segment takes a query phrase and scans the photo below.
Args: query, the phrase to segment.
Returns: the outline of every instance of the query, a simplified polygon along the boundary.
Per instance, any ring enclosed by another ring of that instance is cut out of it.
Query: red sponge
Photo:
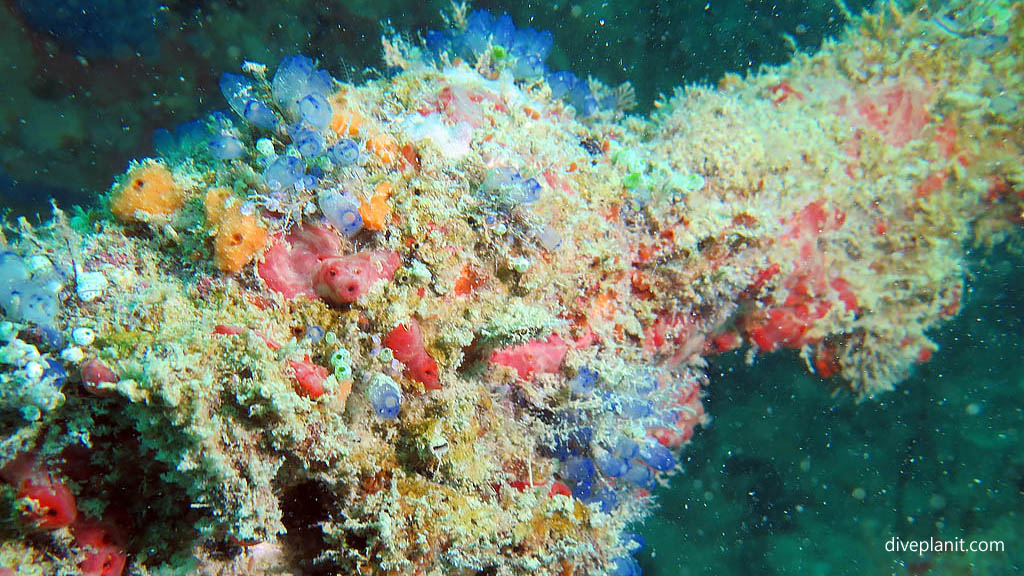
[[[26,511],[27,518],[42,530],[53,530],[71,525],[77,519],[77,508],[74,496],[69,489],[44,466],[35,461],[34,457],[24,455],[19,457],[0,471],[1,477],[18,488],[18,498],[30,500],[31,504]]]
[[[429,390],[441,389],[437,362],[426,352],[420,327],[415,319],[410,319],[405,323],[397,326],[388,333],[382,343],[393,351],[394,357],[406,366],[405,375],[424,384],[425,388]]]
[[[115,530],[106,525],[90,522],[80,522],[73,528],[76,545],[84,552],[84,559],[78,564],[82,576],[121,576],[127,560],[127,555]]]

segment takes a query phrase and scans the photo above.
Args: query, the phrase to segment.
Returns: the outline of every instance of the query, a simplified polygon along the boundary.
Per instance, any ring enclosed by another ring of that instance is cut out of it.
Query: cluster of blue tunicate
[[[164,16],[161,4],[155,0],[18,0],[18,4],[28,23],[34,28],[44,30],[55,38],[57,42],[66,48],[88,58],[118,58],[155,52],[159,45],[159,31],[164,25]]]
[[[496,17],[486,10],[474,10],[467,18],[463,28],[444,31],[430,30],[425,35],[427,48],[437,56],[446,53],[450,56],[459,56],[468,61],[475,62],[482,56],[488,55],[492,63],[510,70],[516,80],[531,80],[541,77],[546,78],[556,99],[565,97],[581,115],[588,116],[598,111],[598,103],[588,84],[569,71],[550,71],[545,62],[553,47],[553,37],[549,31],[539,31],[533,28],[517,29],[510,16],[506,14]]]
[[[284,58],[279,64],[271,84],[271,93],[276,103],[290,121],[302,123],[319,131],[325,130],[330,124],[332,117],[332,108],[328,100],[332,88],[333,80],[328,71],[317,69],[310,58],[300,55],[292,55]]]
[[[570,71],[558,71],[547,76],[547,81],[554,98],[565,98],[577,111],[585,116],[589,116],[597,112],[599,108],[599,104],[586,80],[581,79]]]
[[[298,55],[283,58],[270,82],[256,81],[240,74],[223,74],[220,83],[221,90],[233,111],[255,129],[270,130],[273,136],[287,136],[291,143],[281,151],[275,150],[273,141],[266,138],[257,143],[263,182],[274,198],[283,195],[288,189],[311,190],[317,186],[325,168],[341,169],[357,165],[360,159],[359,144],[349,138],[341,138],[332,142],[333,132],[329,130],[333,116],[333,109],[329,100],[333,86],[333,79],[327,71],[318,68],[310,58]],[[352,235],[362,227],[357,211],[350,211],[351,201],[340,202],[340,198],[352,199],[339,193],[337,197],[329,196],[320,200],[321,207],[328,220],[344,233]],[[222,139],[210,146],[231,151],[234,143]]]
[[[658,373],[648,369],[630,370],[624,382],[613,386],[603,379],[597,370],[584,365],[566,382],[572,399],[579,406],[599,406],[599,412],[587,412],[582,408],[564,409],[554,413],[551,424],[552,433],[542,449],[545,453],[562,461],[560,476],[576,499],[588,504],[595,504],[606,513],[618,508],[622,490],[629,487],[652,491],[656,485],[656,473],[670,471],[676,467],[676,460],[671,450],[649,437],[636,438],[634,430],[657,426],[669,427],[677,415],[673,413],[661,414],[657,407]],[[595,435],[595,426],[602,432]]]
[[[12,250],[0,251],[0,308],[10,320],[35,324],[45,333],[56,332],[57,317],[60,307],[58,295],[62,287],[62,282],[51,262],[43,256],[25,259]]]
[[[670,450],[651,438],[645,439],[640,443],[625,434],[621,434],[607,447],[594,447],[596,465],[605,477],[620,479],[647,490],[654,489],[655,479],[652,470],[663,472],[671,470],[675,467],[676,461]]]
[[[378,373],[371,380],[367,392],[367,396],[374,411],[379,418],[389,420],[395,419],[399,414],[402,402],[401,389],[393,379],[384,374]]]
[[[531,79],[543,75],[547,70],[545,62],[553,46],[553,35],[548,31],[539,31],[533,28],[517,29],[509,15],[504,14],[496,18],[487,10],[475,10],[466,18],[465,28],[442,31],[430,30],[425,35],[428,48],[437,54],[446,52],[474,61],[483,54],[489,54],[495,60],[509,60],[510,68],[516,79]]]
[[[222,112],[213,112],[207,118],[182,123],[173,130],[159,129],[154,132],[153,141],[155,152],[165,158],[190,157],[194,158],[206,153],[218,160],[229,160],[245,156],[246,149],[237,129],[230,117]]]
[[[642,573],[639,565],[635,559],[629,556],[625,556],[616,558],[612,560],[613,566],[610,576],[641,576]],[[621,535],[621,539],[625,547],[630,553],[634,555],[642,551],[646,544],[644,539],[640,535],[633,532],[625,532]]]

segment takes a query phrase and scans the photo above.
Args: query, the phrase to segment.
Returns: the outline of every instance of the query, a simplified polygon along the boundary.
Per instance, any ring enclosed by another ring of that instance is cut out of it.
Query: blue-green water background
[[[684,452],[685,472],[658,493],[661,511],[639,530],[649,544],[640,557],[645,574],[1018,574],[1024,565],[1020,536],[1024,506],[1024,444],[1022,440],[1024,257],[1002,251],[971,254],[971,286],[962,315],[935,335],[943,348],[896,391],[860,404],[806,372],[795,354],[777,353],[748,366],[735,354],[714,359],[707,402],[713,421]],[[336,77],[358,80],[380,68],[381,21],[413,37],[426,28],[443,26],[439,14],[448,1],[201,2],[4,0],[0,21],[0,204],[13,216],[47,212],[51,196],[63,204],[92,202],[131,158],[149,154],[153,129],[174,126],[224,105],[215,82],[222,71],[237,71],[243,58],[272,64],[288,53],[302,52],[319,58]],[[637,0],[614,2],[476,2],[475,7],[509,12],[518,24],[553,30],[556,45],[548,64],[615,84],[628,80],[636,87],[642,113],[658,95],[686,82],[714,82],[724,74],[786,61],[792,54],[782,34],[789,34],[803,50],[813,50],[825,36],[836,34],[846,22],[831,1],[739,1],[707,2]],[[1005,540],[1008,552],[923,558],[886,552],[884,543],[892,537]],[[855,12],[868,2],[847,2]]]

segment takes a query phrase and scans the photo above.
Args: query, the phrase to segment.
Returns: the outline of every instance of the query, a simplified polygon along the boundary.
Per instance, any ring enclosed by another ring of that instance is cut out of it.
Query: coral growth
[[[25,511],[23,556],[67,572],[152,574],[177,565],[206,573],[637,574],[628,527],[651,512],[654,489],[681,472],[680,452],[706,417],[707,356],[745,347],[747,359],[792,348],[830,385],[864,397],[890,389],[938,350],[928,335],[957,312],[965,292],[965,242],[993,246],[1019,234],[1022,194],[1020,112],[964,95],[965,84],[1020,85],[998,49],[975,63],[957,57],[966,38],[947,35],[914,12],[893,23],[866,14],[842,43],[715,88],[690,86],[661,101],[651,118],[625,117],[606,87],[546,68],[550,36],[485,12],[458,13],[451,31],[426,34],[426,47],[385,38],[388,76],[345,85],[308,57],[288,56],[273,73],[252,61],[220,82],[230,113],[215,113],[167,138],[159,159],[133,164],[111,192],[110,215],[86,211],[20,230],[0,256],[0,292],[9,321],[0,325],[0,422],[11,434],[0,446],[10,508]],[[25,314],[25,290],[42,299],[41,312]]]

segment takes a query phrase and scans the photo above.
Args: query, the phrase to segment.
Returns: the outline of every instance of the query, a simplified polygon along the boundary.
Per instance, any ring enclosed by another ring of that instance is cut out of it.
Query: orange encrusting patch
[[[340,137],[354,137],[360,134],[362,128],[365,122],[359,111],[353,106],[348,105],[345,92],[338,92],[331,95],[329,100],[332,106],[333,113],[330,128]]]
[[[116,218],[124,222],[137,222],[145,220],[147,216],[172,214],[182,206],[185,193],[177,184],[169,170],[162,163],[150,162],[139,166],[130,171],[124,181],[114,189],[111,199],[111,210]]]
[[[209,190],[204,199],[207,219],[210,224],[216,227],[216,234],[214,240],[214,262],[218,269],[227,274],[235,274],[248,264],[265,245],[268,239],[268,232],[255,214],[242,214],[239,203],[228,188],[219,187]]]
[[[364,228],[371,230],[378,231],[383,230],[391,213],[391,208],[387,201],[391,194],[392,188],[391,184],[387,182],[379,182],[376,187],[374,194],[369,200],[362,202],[359,208],[360,215],[362,218]]]
[[[454,287],[454,293],[458,296],[465,296],[474,292],[485,284],[485,279],[475,268],[468,264],[463,267],[460,275],[456,281]]]
[[[397,140],[389,134],[381,133],[370,137],[365,143],[366,150],[376,156],[381,163],[386,166],[391,166],[398,160],[401,152]]]

